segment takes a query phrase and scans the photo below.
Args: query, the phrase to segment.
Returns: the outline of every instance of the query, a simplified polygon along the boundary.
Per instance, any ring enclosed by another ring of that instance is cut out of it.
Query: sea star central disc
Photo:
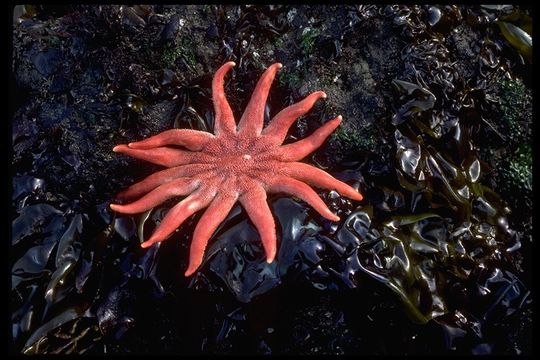
[[[111,208],[118,212],[130,214],[144,212],[174,197],[189,195],[172,207],[149,239],[140,245],[145,248],[164,240],[180,226],[182,222],[199,210],[207,207],[195,229],[190,249],[190,262],[184,276],[192,275],[202,262],[208,241],[237,201],[241,203],[260,235],[268,264],[274,260],[276,252],[276,227],[266,199],[266,193],[286,193],[304,200],[328,220],[336,221],[340,218],[332,213],[323,201],[309,185],[321,188],[332,189],[352,199],[361,200],[363,196],[348,185],[334,178],[322,170],[298,161],[317,149],[342,121],[341,115],[329,121],[306,138],[287,145],[282,145],[289,129],[296,119],[308,112],[317,100],[327,96],[321,91],[313,92],[303,100],[284,109],[273,118],[267,127],[263,129],[265,103],[273,80],[277,71],[282,65],[278,63],[272,65],[263,73],[243,114],[237,125],[225,96],[223,85],[224,76],[236,63],[227,61],[215,74],[212,85],[215,120],[214,134],[206,132],[184,129],[168,130],[144,140],[114,147],[113,151],[122,153],[163,166],[168,168],[155,173],[117,195],[119,199],[131,200],[138,199],[126,205],[111,204]]]

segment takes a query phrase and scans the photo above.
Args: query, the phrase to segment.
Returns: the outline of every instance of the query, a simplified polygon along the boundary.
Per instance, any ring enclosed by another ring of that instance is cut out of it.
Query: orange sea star
[[[283,66],[278,63],[271,65],[264,73],[258,82],[249,102],[237,126],[223,88],[224,76],[234,66],[235,62],[226,62],[215,74],[212,85],[215,120],[214,133],[185,129],[168,130],[144,140],[114,147],[113,151],[151,162],[169,168],[153,174],[117,195],[118,199],[137,200],[125,205],[111,204],[111,208],[117,212],[130,214],[144,212],[173,197],[189,195],[171,208],[149,239],[140,245],[145,248],[164,240],[172,233],[190,216],[199,210],[208,207],[195,228],[190,250],[190,262],[184,276],[192,275],[202,262],[208,241],[237,201],[241,203],[260,235],[268,263],[272,262],[276,253],[276,226],[267,202],[267,193],[286,193],[305,201],[327,219],[336,221],[340,218],[332,213],[323,201],[308,184],[321,188],[332,189],[352,199],[361,200],[363,196],[350,186],[334,178],[327,173],[315,167],[298,161],[317,149],[342,121],[341,115],[327,122],[308,137],[291,144],[281,145],[295,120],[309,111],[317,99],[327,97],[323,91],[314,92],[301,101],[282,110],[272,119],[267,127],[263,129],[265,105],[271,84],[277,71]]]

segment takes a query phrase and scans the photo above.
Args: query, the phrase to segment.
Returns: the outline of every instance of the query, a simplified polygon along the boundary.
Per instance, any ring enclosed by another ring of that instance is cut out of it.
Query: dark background
[[[178,6],[18,5],[13,9],[12,56],[10,79],[11,165],[11,300],[11,353],[338,354],[530,354],[532,347],[531,253],[532,249],[532,83],[531,10],[522,6],[281,6]],[[167,203],[141,216],[117,216],[107,208],[116,193],[160,168],[111,152],[114,145],[142,139],[173,127],[212,131],[213,119],[210,86],[213,73],[229,59],[238,63],[226,80],[226,94],[238,119],[264,69],[276,61],[284,65],[273,84],[267,106],[267,121],[281,109],[320,89],[329,95],[291,128],[287,142],[304,137],[340,113],[345,121],[324,146],[304,160],[357,187],[366,195],[362,202],[352,202],[334,192],[319,192],[343,220],[337,224],[326,221],[301,201],[281,196],[269,198],[280,237],[277,261],[267,266],[256,232],[241,207],[236,205],[210,242],[204,264],[192,278],[184,278],[189,244],[198,213],[168,240],[145,251],[139,246],[174,202]]]

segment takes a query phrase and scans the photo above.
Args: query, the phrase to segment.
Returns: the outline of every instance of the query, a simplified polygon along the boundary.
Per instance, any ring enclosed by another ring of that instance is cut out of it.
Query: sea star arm
[[[289,177],[282,176],[274,179],[268,188],[268,192],[273,193],[286,193],[294,196],[304,201],[310,205],[324,217],[333,221],[338,221],[341,219],[331,211],[313,189],[304,183]]]
[[[174,197],[187,195],[193,191],[199,186],[200,182],[189,178],[182,178],[169,182],[159,186],[138,200],[128,204],[123,205],[111,204],[110,206],[113,210],[121,213],[132,214],[144,212]]]
[[[211,202],[215,195],[211,186],[201,187],[201,188],[184,199],[172,208],[169,211],[149,239],[141,244],[141,247],[146,248],[157,242],[163,241],[181,225],[186,219],[201,209],[206,207]]]
[[[189,276],[195,272],[202,262],[207,244],[214,232],[227,216],[237,200],[238,196],[236,192],[227,192],[219,192],[200,219],[194,231],[193,239],[190,248],[189,266],[185,273],[185,276]]]
[[[283,64],[275,63],[266,70],[260,78],[252,94],[252,96],[239,122],[238,127],[239,133],[242,133],[251,136],[259,135],[263,127],[264,119],[264,112],[269,91],[277,70],[281,68]]]
[[[204,168],[200,166],[187,165],[183,166],[175,167],[159,171],[132,185],[125,190],[117,194],[115,198],[126,200],[135,198],[147,193],[152,190],[161,185],[169,182],[183,176],[186,177],[196,174],[198,170],[203,170]]]
[[[216,138],[211,133],[189,129],[171,129],[141,141],[129,143],[127,147],[134,149],[150,149],[167,145],[174,145],[183,146],[192,151],[200,151],[210,140]]]
[[[276,253],[277,239],[276,234],[275,223],[266,200],[266,193],[262,186],[256,183],[248,192],[243,194],[239,199],[241,203],[257,230],[260,236],[266,256],[266,260],[269,264],[274,260]]]
[[[318,128],[314,133],[307,137],[294,143],[286,145],[280,147],[281,159],[284,161],[297,161],[302,159],[320,147],[326,139],[340,124],[342,120],[342,116],[339,116],[334,119],[325,123],[322,127]]]
[[[341,194],[355,200],[362,200],[363,196],[349,185],[334,178],[323,170],[317,168],[307,164],[299,162],[284,163],[281,168],[283,173],[296,179],[314,186],[322,188],[335,190]]]
[[[131,148],[126,145],[118,145],[113,148],[113,151],[126,154],[132,157],[150,162],[159,165],[169,167],[173,167],[191,163],[197,160],[198,153],[186,151],[169,147],[160,147],[149,149],[137,149]]]
[[[270,137],[274,139],[275,144],[281,144],[284,140],[291,125],[301,116],[308,112],[319,98],[326,98],[326,94],[322,91],[318,91],[309,95],[303,100],[288,107],[282,110],[272,119],[267,127],[262,131],[262,135]]]
[[[223,133],[236,133],[236,125],[233,113],[225,95],[224,88],[224,77],[231,68],[235,66],[234,62],[230,61],[221,66],[216,73],[213,79],[212,86],[212,97],[214,105],[215,117],[214,134],[219,135]]]

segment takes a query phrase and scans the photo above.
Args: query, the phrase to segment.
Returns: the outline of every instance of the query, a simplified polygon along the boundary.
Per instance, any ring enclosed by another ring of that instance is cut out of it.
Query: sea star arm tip
[[[240,133],[242,133],[253,136],[260,134],[262,130],[264,121],[264,112],[270,88],[277,72],[283,65],[279,63],[275,63],[266,69],[265,71],[258,81],[250,99],[238,124],[238,129]]]
[[[302,159],[319,148],[324,142],[342,122],[342,117],[339,116],[334,119],[327,122],[321,127],[319,128],[309,136],[301,140],[281,147],[280,151],[283,161],[297,161]]]
[[[151,149],[168,145],[182,146],[192,151],[200,151],[210,140],[214,138],[212,134],[207,132],[189,129],[170,129],[148,138],[141,141],[128,143],[127,147],[133,149]]]
[[[117,210],[119,206],[120,205],[114,204],[111,203],[109,206],[113,211],[117,211]]]
[[[218,193],[200,219],[195,229],[190,249],[189,265],[184,276],[189,276],[198,269],[202,262],[207,245],[209,240],[219,226],[225,219],[234,205],[238,197],[235,192],[226,191]]]
[[[224,85],[224,78],[227,73],[235,64],[234,62],[230,61],[221,66],[215,74],[212,83],[212,98],[214,105],[215,118],[214,131],[215,135],[220,135],[222,133],[236,133],[236,123],[230,106],[225,96]]]
[[[212,187],[210,186],[199,189],[181,201],[167,212],[165,216],[149,239],[141,245],[149,246],[157,242],[160,242],[164,240],[176,230],[185,220],[198,211],[210,204],[215,195],[212,191]]]
[[[119,153],[123,151],[122,150],[126,147],[127,147],[126,145],[122,144],[118,145],[114,146],[113,149],[112,148],[113,152]]]
[[[141,249],[142,248],[145,249],[153,245],[153,243],[150,243],[147,241],[140,244]]]
[[[363,196],[357,191],[349,185],[333,177],[324,171],[308,164],[300,162],[290,162],[282,165],[282,170],[289,176],[301,181],[320,188],[336,190],[340,194],[359,201],[363,199]]]
[[[296,197],[306,202],[324,217],[329,220],[334,221],[338,221],[341,219],[331,211],[319,196],[311,187],[304,183],[293,178],[283,176],[274,180],[268,189],[268,192],[275,193],[286,193]]]
[[[275,223],[266,199],[266,191],[259,185],[254,187],[247,193],[242,195],[239,199],[241,203],[258,232],[266,254],[267,262],[272,262],[275,257],[277,240]]]

